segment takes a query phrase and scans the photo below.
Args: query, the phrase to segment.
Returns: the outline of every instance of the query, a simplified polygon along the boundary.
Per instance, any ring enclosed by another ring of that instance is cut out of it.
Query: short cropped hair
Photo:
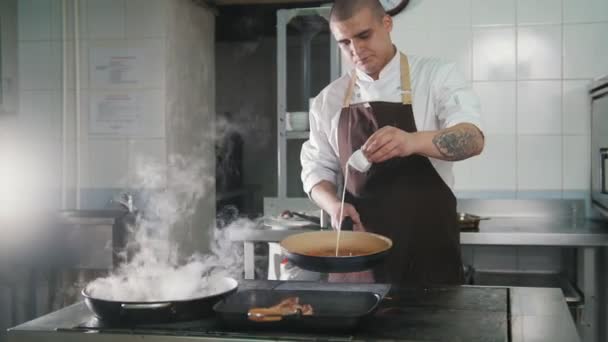
[[[384,9],[379,0],[335,0],[330,13],[330,21],[343,21],[347,20],[351,18],[360,11],[366,8],[370,9],[375,16],[379,19],[382,19],[386,14]]]

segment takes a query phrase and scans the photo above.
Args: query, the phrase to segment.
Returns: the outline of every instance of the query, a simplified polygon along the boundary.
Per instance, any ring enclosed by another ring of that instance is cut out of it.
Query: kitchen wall
[[[482,156],[455,164],[456,187],[459,197],[488,198],[586,198],[589,190],[589,141],[590,119],[586,88],[590,79],[608,72],[608,45],[605,38],[608,33],[608,2],[604,0],[412,0],[404,12],[396,17],[393,40],[405,53],[436,56],[456,62],[481,99],[483,120],[486,137],[486,148]]]
[[[17,121],[22,129],[20,137],[30,150],[38,151],[47,174],[44,183],[55,190],[50,194],[53,207],[60,208],[61,198],[55,189],[61,182],[62,130],[66,132],[66,156],[67,169],[63,179],[72,190],[68,192],[66,206],[96,209],[107,207],[111,198],[121,191],[142,184],[137,175],[138,165],[142,160],[152,163],[166,164],[168,153],[187,153],[186,144],[200,145],[199,136],[213,137],[213,131],[200,124],[190,124],[202,118],[214,117],[213,62],[214,16],[197,17],[201,12],[209,12],[187,0],[94,0],[66,1],[66,34],[63,33],[63,1],[47,0],[18,0],[19,109],[19,116],[5,121]],[[74,5],[79,5],[79,56],[74,56]],[[181,79],[183,87],[167,89],[167,83],[191,72],[195,76]],[[192,13],[181,22],[172,17],[179,8],[185,8],[179,15]],[[182,48],[195,40],[201,51]],[[174,116],[181,126],[170,126],[165,122]],[[67,92],[62,90],[63,68],[66,74]],[[169,67],[169,63],[189,66],[182,69]],[[203,146],[204,154],[213,155],[207,145]],[[81,189],[80,198],[76,198],[75,188]],[[185,128],[192,129],[188,134],[178,131]],[[62,55],[67,57],[67,64],[63,66]],[[61,116],[64,107],[66,111],[65,121]],[[75,83],[75,73],[79,73],[78,84]],[[205,73],[198,73],[202,65]],[[213,197],[214,188],[208,194]],[[205,126],[213,121],[206,120]]]
[[[137,192],[147,187],[137,180],[140,160],[167,165],[170,155],[176,153],[205,160],[206,177],[214,177],[213,121],[215,115],[214,16],[208,9],[186,0],[1,0],[1,8],[13,8],[12,17],[17,19],[18,109],[16,115],[0,115],[0,208],[0,219],[4,234],[9,236],[21,228],[4,224],[4,214],[31,214],[39,210],[66,208],[101,209],[108,208],[110,199],[127,188]],[[27,278],[12,271],[13,260],[3,260],[0,264],[0,342],[5,328],[33,318],[27,310]],[[215,190],[212,182],[208,182],[205,195],[196,204],[192,221],[178,223],[189,229],[188,234],[174,236],[189,252],[208,249],[208,229],[215,218]],[[173,187],[176,170],[170,168],[153,187]],[[47,300],[45,284],[41,284],[39,300]],[[45,313],[48,308],[44,303],[37,308],[36,316]],[[68,190],[63,202],[61,191],[62,181]],[[78,30],[74,29],[76,4],[78,8]]]

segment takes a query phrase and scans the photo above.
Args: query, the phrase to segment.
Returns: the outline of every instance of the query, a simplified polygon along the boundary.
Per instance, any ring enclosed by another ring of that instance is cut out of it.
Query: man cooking
[[[453,64],[446,64],[435,59],[410,56],[398,51],[391,41],[392,19],[377,0],[336,0],[330,14],[330,28],[345,57],[354,65],[354,69],[325,88],[314,100],[310,109],[310,138],[302,147],[301,156],[304,189],[315,203],[331,215],[333,228],[341,222],[337,184],[342,181],[348,159],[357,149],[361,149],[373,166],[364,174],[350,167],[343,217],[351,217],[355,230],[377,233],[392,238],[393,247],[385,262],[371,272],[352,275],[334,275],[333,279],[340,281],[373,281],[403,284],[462,284],[463,277],[455,198],[451,190],[454,182],[452,163],[478,155],[483,150],[484,138],[480,128],[480,110],[477,98]]]

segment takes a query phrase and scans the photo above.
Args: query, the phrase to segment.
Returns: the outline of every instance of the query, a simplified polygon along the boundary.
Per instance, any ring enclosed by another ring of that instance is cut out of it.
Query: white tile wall
[[[562,186],[562,140],[561,136],[519,136],[517,145],[518,149],[518,190],[522,191],[533,190],[561,190]]]
[[[472,48],[472,33],[471,28],[454,28],[449,30],[439,29],[430,30],[430,45],[427,41],[426,46],[432,45],[431,55],[436,56],[441,56],[441,58],[457,63],[459,69],[469,81],[472,77],[472,68],[471,64]]]
[[[577,78],[590,79],[608,73],[608,45],[606,43],[608,28],[608,22],[598,23],[570,25],[564,25],[564,78],[570,79]]]
[[[519,79],[561,79],[562,69],[562,29],[561,25],[543,25],[541,26],[527,26],[518,28],[517,62],[518,66],[517,70]]]
[[[515,24],[515,17],[516,7],[514,1],[490,0],[472,0],[472,22],[473,26],[482,26],[505,25],[511,25]]]
[[[519,24],[544,24],[561,23],[562,15],[562,0],[517,0],[517,20]]]
[[[516,135],[516,114],[517,110],[516,93],[516,82],[512,81],[505,82],[477,82],[473,84],[474,90],[479,97],[483,114],[482,119],[484,133],[489,134],[505,134]]]
[[[20,111],[18,116],[22,132],[35,139],[56,140],[60,138],[61,134],[61,112],[61,99],[59,91],[42,90],[30,91],[20,91],[19,104]]]
[[[561,81],[524,81],[518,83],[518,87],[517,94],[518,98],[517,105],[517,128],[519,134],[549,134],[560,135],[562,132],[562,122]]]
[[[18,66],[19,88],[24,90],[61,89],[61,51],[60,44],[49,41],[20,41],[18,44]]]
[[[461,161],[453,163],[453,170],[455,181],[454,185],[455,189],[472,189],[474,184],[472,174],[472,160],[467,160]]]
[[[564,80],[563,83],[563,93],[562,97],[563,101],[563,135],[578,135],[589,136],[590,132],[590,104],[588,92],[589,81]]]
[[[404,22],[400,21],[395,23],[392,33],[393,42],[403,51],[407,54],[420,55],[432,55],[433,47],[430,43],[430,29],[423,29],[413,28],[403,25]]]
[[[470,197],[510,197],[513,188],[516,197],[561,197],[576,192],[588,191],[587,169],[575,167],[588,160],[588,147],[590,118],[587,88],[590,79],[608,73],[608,46],[605,42],[608,35],[608,0],[486,0],[456,1],[447,5],[448,0],[422,0],[411,3],[406,10],[395,18],[395,29],[392,36],[397,46],[409,53],[435,56],[456,62],[465,74],[471,73],[472,85],[480,97],[487,144],[483,156],[454,164],[455,190]],[[449,9],[457,18],[448,18],[444,9]]]
[[[566,190],[589,190],[590,176],[590,144],[588,136],[564,136],[563,139],[564,152],[563,169],[563,188]]]
[[[166,36],[166,22],[164,18],[167,9],[166,2],[172,0],[127,0],[125,10],[125,30],[126,38],[136,39],[147,38],[158,38]]]
[[[471,23],[471,0],[435,0],[433,1],[428,1],[431,6],[431,15],[428,19],[432,21],[434,26],[449,27],[470,27]]]
[[[569,23],[593,22],[600,21],[608,22],[608,2],[604,0],[564,0],[564,22]]]
[[[514,135],[486,135],[485,151],[479,156],[471,159],[472,165],[472,188],[479,190],[501,190],[516,191],[517,171],[516,136]]]
[[[515,28],[509,27],[504,28],[475,28],[473,31],[473,76],[474,80],[516,80],[516,65],[515,61],[516,51],[516,39]]]
[[[126,140],[120,139],[91,139],[82,142],[83,158],[81,161],[82,182],[82,186],[86,188],[125,188],[128,184],[128,167],[129,163],[128,156],[128,144]]]
[[[82,5],[86,5],[87,14],[85,19],[87,23],[87,37],[91,39],[120,39],[125,38],[125,0],[88,0]]]
[[[17,19],[18,27],[18,40],[50,40],[51,14],[51,0],[21,0],[17,2],[18,4],[18,15]]]
[[[128,184],[129,166],[133,164],[129,158],[130,152],[144,151],[156,157],[165,155],[163,145],[165,133],[165,104],[164,95],[165,69],[164,41],[166,34],[167,0],[80,0],[80,7],[80,97],[81,153],[80,167],[83,187],[99,188],[118,187]],[[63,38],[67,49],[67,85],[70,90],[65,105],[68,118],[67,122],[69,163],[76,165],[71,155],[75,153],[76,139],[75,133],[74,92],[73,14],[72,1],[67,8],[66,24],[68,28],[67,36],[63,37],[63,9],[61,1],[49,0],[20,0],[18,9],[19,33],[19,71],[20,103],[19,124],[32,139],[54,139],[54,146],[59,146],[61,127],[61,103]],[[109,137],[89,136],[90,93],[93,98],[99,94],[99,87],[104,92],[117,90],[136,94],[140,104],[141,120],[131,138],[144,139],[131,145],[127,143],[128,137]],[[99,48],[115,48],[114,54],[133,54],[134,49],[140,53],[132,71],[137,77],[137,84],[115,86],[100,82],[91,71],[97,66],[92,62]],[[60,148],[47,153],[53,159],[60,160]],[[68,169],[69,177],[74,178],[74,170]]]

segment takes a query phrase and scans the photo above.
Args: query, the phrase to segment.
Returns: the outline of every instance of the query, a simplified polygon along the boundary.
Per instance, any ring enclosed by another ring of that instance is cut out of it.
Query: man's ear
[[[392,32],[393,26],[393,20],[391,16],[390,15],[386,15],[382,18],[382,22],[384,27],[389,33]]]

